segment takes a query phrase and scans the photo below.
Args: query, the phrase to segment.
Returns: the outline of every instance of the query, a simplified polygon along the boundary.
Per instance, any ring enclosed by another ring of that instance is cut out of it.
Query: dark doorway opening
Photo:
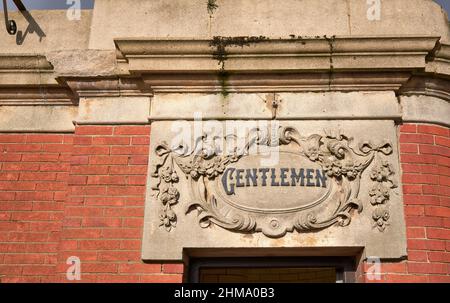
[[[338,257],[334,258],[326,257],[314,257],[308,258],[302,257],[296,258],[292,257],[284,258],[261,258],[212,258],[190,259],[189,282],[198,283],[342,283],[354,282],[356,267],[355,259],[350,257]]]

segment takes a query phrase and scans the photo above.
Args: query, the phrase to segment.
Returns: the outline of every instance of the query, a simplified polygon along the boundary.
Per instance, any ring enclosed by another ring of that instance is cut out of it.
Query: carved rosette
[[[392,153],[392,144],[386,141],[376,145],[371,142],[361,142],[356,149],[352,144],[353,139],[346,136],[339,131],[325,131],[323,135],[316,134],[306,137],[301,136],[294,127],[279,128],[278,140],[274,143],[269,131],[253,130],[248,133],[245,146],[226,155],[215,145],[216,139],[228,140],[229,138],[210,138],[205,135],[197,139],[192,152],[186,153],[183,145],[173,151],[165,142],[158,145],[154,151],[159,160],[153,168],[152,176],[157,179],[154,188],[156,196],[161,205],[160,226],[170,232],[176,225],[177,217],[173,209],[178,202],[180,195],[175,186],[179,181],[176,169],[180,170],[186,177],[191,193],[192,201],[187,202],[186,214],[197,209],[199,225],[204,229],[213,224],[232,231],[241,232],[261,232],[270,237],[280,237],[295,230],[299,232],[323,229],[333,225],[346,226],[350,224],[354,211],[360,213],[364,208],[359,196],[360,185],[362,173],[373,163],[370,174],[373,185],[367,198],[374,209],[372,215],[374,226],[383,232],[388,224],[389,216],[388,204],[391,189],[397,186],[393,179],[394,174],[393,167],[382,156],[386,157]],[[217,181],[229,165],[249,156],[251,148],[258,145],[288,147],[298,155],[320,166],[331,182],[330,188],[325,196],[307,206],[283,210],[266,211],[258,209],[241,207],[229,201],[217,192]]]

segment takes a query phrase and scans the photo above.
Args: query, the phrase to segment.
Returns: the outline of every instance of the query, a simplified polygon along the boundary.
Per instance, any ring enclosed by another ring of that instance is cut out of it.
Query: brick
[[[424,214],[424,207],[422,206],[416,206],[406,205],[405,208],[405,214],[408,216],[423,216]]]
[[[450,187],[450,177],[442,176],[440,176],[439,179],[439,185],[443,186]]]
[[[428,154],[441,155],[447,157],[449,157],[450,155],[450,149],[444,147],[427,145],[421,145],[420,144],[419,149],[420,154]]]
[[[82,226],[91,227],[120,227],[122,224],[122,219],[120,218],[83,218],[82,222]]]
[[[450,240],[450,229],[432,228],[427,228],[427,237],[431,239],[437,239]]]
[[[95,165],[123,165],[128,163],[128,156],[91,156],[89,159],[89,163]]]
[[[128,179],[128,184],[133,185],[146,185],[147,177],[148,176],[145,175],[141,176],[129,176]]]
[[[434,156],[435,158],[435,163],[444,167],[450,168],[450,157],[446,157],[437,155],[438,156]]]
[[[145,165],[136,165],[134,166],[110,166],[109,169],[109,174],[116,175],[146,175],[147,171],[147,166]]]
[[[23,267],[19,266],[10,265],[6,265],[0,264],[0,281],[3,283],[8,283],[4,279],[8,277],[3,277],[1,276],[8,275],[21,275],[22,273]]]
[[[73,156],[72,158],[71,156],[71,161],[70,161],[72,165],[87,165],[89,162],[89,157],[87,156]]]
[[[26,142],[29,143],[63,143],[64,136],[59,134],[30,134],[26,136],[28,137],[27,138]]]
[[[73,144],[76,145],[91,145],[93,142],[93,137],[91,136],[74,136],[73,140]]]
[[[43,146],[43,150],[44,152],[55,153],[71,153],[73,149],[72,145],[58,144],[46,144]]]
[[[0,173],[0,181],[14,181],[18,180],[19,176],[19,173],[14,172],[10,172],[6,173]]]
[[[0,201],[9,201],[14,200],[15,196],[15,193],[13,192],[0,192]]]
[[[101,283],[138,283],[140,279],[139,276],[133,275],[113,275],[109,274],[111,275],[97,275],[96,278],[96,282]]]
[[[408,272],[411,273],[434,274],[432,273],[441,274],[446,274],[447,272],[447,266],[446,264],[436,263],[421,263],[409,262],[408,265]]]
[[[445,249],[445,241],[431,240],[412,239],[408,239],[407,243],[408,249],[417,250],[427,250],[440,251],[444,251]]]
[[[171,275],[149,275],[141,276],[141,282],[148,283],[179,283],[183,282],[183,276],[179,274],[173,274]]]
[[[9,152],[38,152],[42,150],[42,144],[8,144],[4,145],[0,145],[0,150],[5,150]]]
[[[29,181],[35,180],[36,181],[52,181],[56,180],[56,173],[50,172],[22,172],[20,175],[20,180]]]
[[[143,218],[123,218],[123,227],[142,227],[143,225]]]
[[[103,263],[83,263],[82,271],[85,273],[117,273],[118,271],[118,266],[117,264]]]
[[[403,174],[402,179],[404,183],[415,184],[438,184],[439,180],[438,176],[429,175],[415,174],[405,174],[407,173]]]
[[[98,255],[98,259],[101,261],[111,262],[112,261],[122,261],[126,262],[135,261],[139,261],[141,257],[141,252],[139,251],[108,251],[104,252],[99,252]]]
[[[111,155],[148,155],[149,153],[149,147],[147,146],[114,146],[112,147],[111,148]]]
[[[109,126],[77,126],[75,129],[75,135],[112,135],[113,133],[113,127]]]
[[[85,202],[86,205],[91,206],[122,206],[126,205],[126,201],[127,199],[123,197],[97,197],[93,198],[89,197],[86,197]]]
[[[69,175],[68,184],[71,185],[83,185],[87,184],[87,180],[88,178],[87,176],[83,176],[71,175],[70,177]]]
[[[2,170],[5,171],[38,171],[39,169],[39,164],[33,163],[5,163],[3,166]]]
[[[59,182],[46,182],[44,183],[40,183],[36,184],[36,190],[39,191],[65,191],[67,187],[65,183]]]
[[[439,217],[425,217],[413,216],[409,216],[405,218],[407,226],[414,227],[420,227],[425,226],[425,227],[429,226],[438,227],[442,226],[443,222],[443,218]]]
[[[43,172],[49,171],[52,172],[62,172],[69,171],[70,165],[69,163],[41,163],[40,166],[39,170]]]
[[[400,152],[403,153],[410,153],[417,154],[419,149],[418,148],[417,144],[403,143],[401,144],[400,145]]]
[[[110,153],[110,148],[107,146],[79,146],[73,149],[73,155],[109,155]]]
[[[111,240],[80,240],[79,242],[81,251],[82,250],[116,250],[120,248],[120,243],[119,241]]]
[[[405,133],[416,133],[417,131],[417,126],[414,124],[403,124],[405,125],[400,125],[400,132]]]
[[[407,235],[408,239],[419,238],[426,238],[425,233],[425,229],[421,227],[407,227]]]
[[[112,136],[107,137],[103,136],[104,137],[94,137],[92,141],[93,144],[96,145],[129,145],[131,141],[130,137],[116,137]]]
[[[55,270],[54,266],[36,265],[38,266],[30,266],[24,267],[23,271],[23,275],[53,275]]]
[[[159,264],[120,264],[119,267],[119,273],[160,273],[161,271],[161,265]]]
[[[446,147],[450,147],[450,140],[449,138],[441,137],[435,137],[435,143],[436,145],[440,145]]]
[[[104,229],[102,234],[105,239],[140,239],[142,235],[142,232],[140,228],[123,228],[119,229],[115,228],[110,228],[108,229]]]
[[[36,232],[45,231],[49,232],[54,231],[59,231],[61,227],[61,223],[59,222],[30,222],[29,225],[30,230],[32,230]]]
[[[429,282],[432,283],[450,283],[450,275],[430,275],[429,278]]]
[[[105,165],[98,165],[94,166],[86,165],[83,165],[79,166],[72,166],[71,169],[71,173],[77,175],[104,175],[108,174],[109,166]]]
[[[106,185],[110,184],[115,185],[124,185],[128,182],[125,176],[89,176],[87,182],[87,184],[101,185]]]
[[[428,257],[431,262],[439,262],[450,263],[450,252],[428,252]]]
[[[104,214],[105,216],[110,217],[128,217],[126,218],[133,217],[143,217],[144,215],[144,208],[142,207],[135,207],[131,208],[127,207],[128,208],[113,208],[105,209]]]
[[[434,138],[432,135],[422,134],[407,134],[403,133],[401,134],[400,135],[400,143],[416,143],[429,144],[433,144],[434,142]]]
[[[150,141],[150,138],[147,136],[141,136],[137,137],[132,137],[131,142],[132,145],[149,145]]]
[[[122,186],[124,187],[118,186],[109,186],[107,190],[107,195],[125,196],[132,195],[139,195],[145,193],[145,187],[143,186]]]
[[[45,263],[46,255],[47,254],[33,254],[29,253],[31,254],[9,254],[5,255],[5,261],[3,261],[7,264],[43,264]]]
[[[92,207],[65,207],[64,213],[66,216],[73,217],[99,217],[103,215],[103,210],[102,208]]]
[[[397,274],[389,274],[385,276],[386,282],[391,283],[427,283],[428,281],[428,276],[420,275],[409,275],[403,274],[405,275]]]
[[[39,192],[35,191],[37,192],[17,192],[15,198],[15,200],[20,201],[49,201],[53,200],[54,194],[53,192]]]
[[[148,163],[148,156],[138,156],[134,155],[129,157],[130,158],[129,163],[131,165],[147,165]]]
[[[417,132],[419,133],[423,133],[436,135],[443,136],[449,136],[449,129],[444,127],[428,125],[418,125],[417,128]]]
[[[52,219],[52,213],[50,212],[14,212],[12,215],[12,220],[23,221],[51,221]]]
[[[440,201],[439,197],[435,196],[427,195],[406,195],[405,193],[404,198],[404,203],[407,205],[440,205]]]
[[[424,155],[406,154],[401,154],[400,157],[402,163],[424,164],[435,164],[437,160],[436,161],[436,156],[432,155]]]
[[[17,162],[21,160],[22,156],[21,154],[2,153],[1,153],[0,151],[0,162]]]
[[[1,134],[0,137],[0,143],[25,143],[26,141],[26,135],[22,134]]]
[[[421,194],[422,192],[422,185],[403,185],[403,193],[406,194]]]
[[[55,162],[59,161],[59,155],[57,154],[25,154],[23,155],[22,156],[22,162]]]
[[[449,192],[450,194],[450,190],[447,194],[446,188],[440,186],[434,185],[424,185],[422,186],[423,192],[424,194],[433,195],[448,195]]]
[[[450,208],[446,207],[428,206],[426,206],[425,209],[425,215],[429,216],[442,217],[450,217]]]
[[[184,264],[163,264],[162,269],[163,272],[166,273],[177,273],[181,274],[184,273]]]
[[[408,253],[408,260],[411,261],[416,261],[427,262],[428,260],[427,252],[425,251],[419,251],[409,250]]]
[[[148,126],[116,126],[114,130],[114,135],[149,135],[150,129]]]

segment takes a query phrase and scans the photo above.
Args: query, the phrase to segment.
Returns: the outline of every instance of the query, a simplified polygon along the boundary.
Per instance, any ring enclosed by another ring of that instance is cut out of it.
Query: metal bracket
[[[281,100],[279,95],[275,93],[267,93],[265,99],[266,105],[271,111],[272,115],[272,119],[276,119],[277,111],[282,100]]]
[[[5,0],[3,0],[4,14],[5,19],[5,23],[7,31],[10,35],[15,35],[17,32],[17,25],[15,21],[13,20],[9,20],[8,15],[7,1]]]

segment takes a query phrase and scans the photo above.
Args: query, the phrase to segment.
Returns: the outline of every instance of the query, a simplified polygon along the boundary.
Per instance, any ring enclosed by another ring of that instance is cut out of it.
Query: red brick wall
[[[450,141],[449,128],[424,124],[405,124],[400,127],[399,137],[400,145],[405,218],[407,227],[407,235],[408,259],[402,262],[382,264],[382,282],[450,282]]]
[[[70,167],[69,162],[72,149],[72,135],[54,134],[0,134],[0,282],[43,282],[51,280],[54,276],[56,268],[63,216],[64,202],[67,191],[67,181]]]
[[[150,126],[77,126],[75,135],[49,134],[0,134],[0,282],[55,282],[66,281],[67,258],[71,256],[79,257],[81,261],[82,282],[182,282],[183,264],[144,264],[140,258],[145,196]]]
[[[75,134],[0,134],[0,282],[29,282],[66,281],[67,257],[76,256],[81,259],[82,282],[182,282],[183,264],[143,264],[140,258],[150,126],[77,126]],[[408,241],[408,260],[382,264],[382,282],[450,282],[450,224],[449,171],[450,141],[448,128],[418,124],[408,124],[400,127],[400,145],[405,211]]]

